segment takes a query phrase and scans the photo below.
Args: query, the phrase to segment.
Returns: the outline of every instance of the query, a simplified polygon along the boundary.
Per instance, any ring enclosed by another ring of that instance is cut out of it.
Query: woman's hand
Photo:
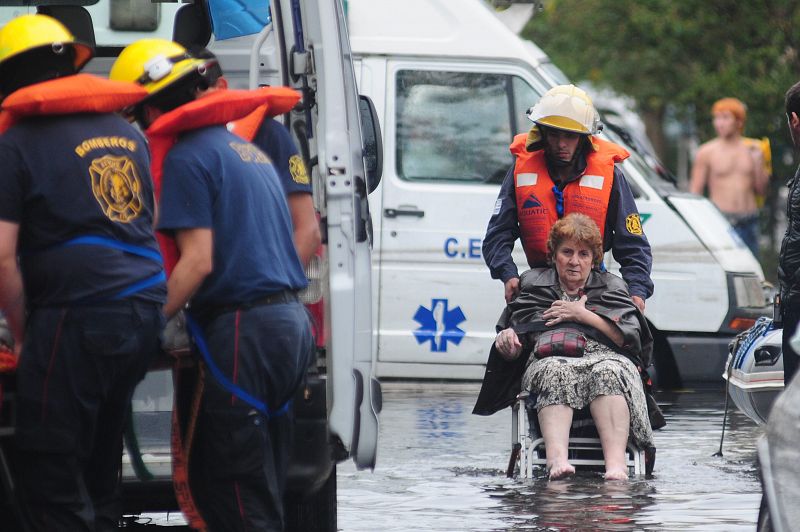
[[[495,346],[504,358],[508,360],[514,360],[519,356],[522,350],[522,345],[516,333],[513,329],[509,328],[501,331],[497,336],[495,342]]]
[[[561,300],[557,300],[552,303],[551,307],[542,313],[542,317],[546,320],[545,325],[550,326],[556,325],[565,322],[585,323],[586,312],[591,312],[586,309],[587,296],[583,295],[578,301],[570,302]]]
[[[505,300],[507,304],[511,303],[518,295],[520,290],[520,286],[519,285],[520,281],[518,277],[513,277],[507,281],[504,285],[504,292]]]

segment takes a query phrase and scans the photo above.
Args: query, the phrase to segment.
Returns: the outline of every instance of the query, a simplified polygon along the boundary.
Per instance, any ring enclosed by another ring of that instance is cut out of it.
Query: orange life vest
[[[259,107],[265,106],[265,116],[274,116],[285,113],[292,109],[300,98],[300,94],[292,89],[284,87],[266,87],[255,90],[219,90],[181,106],[161,116],[152,123],[146,132],[150,144],[152,177],[157,201],[160,197],[164,160],[181,133],[208,126],[226,124],[249,114]],[[179,256],[178,250],[173,237],[161,233],[157,233],[167,275],[170,274]]]
[[[243,118],[236,120],[231,123],[232,127],[231,131],[248,141],[252,141],[257,133],[266,116],[275,116],[266,114],[269,108],[265,105],[257,107],[257,109]]]
[[[522,243],[530,267],[542,266],[547,263],[547,239],[551,228],[559,218],[557,207],[558,200],[553,190],[555,185],[549,174],[545,160],[544,150],[529,152],[526,148],[527,134],[516,135],[509,149],[516,158],[514,173],[517,213]],[[623,161],[630,155],[625,149],[613,143],[594,138],[596,149],[589,152],[586,158],[587,165],[582,177],[566,185],[563,190],[563,216],[575,211],[587,215],[597,224],[602,237],[604,233],[611,189],[613,184],[615,163]]]
[[[20,120],[30,116],[53,115],[80,113],[108,113],[117,112],[142,100],[147,96],[146,90],[141,86],[128,82],[114,81],[87,74],[77,74],[26,86],[12,93],[0,103],[0,135]]]

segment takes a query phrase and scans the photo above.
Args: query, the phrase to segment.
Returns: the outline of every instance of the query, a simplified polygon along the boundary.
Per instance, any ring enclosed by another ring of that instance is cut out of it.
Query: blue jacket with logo
[[[77,114],[31,117],[15,125],[0,136],[0,219],[18,224],[20,259],[27,301],[30,307],[63,306],[104,301],[121,296],[162,304],[166,296],[165,281],[156,281],[163,269],[160,261],[105,245],[76,243],[78,238],[92,237],[138,248],[160,257],[153,230],[154,202],[147,143],[141,133],[119,116],[111,113],[81,113]],[[129,294],[130,287],[145,279],[153,279],[153,283]]]
[[[619,167],[614,168],[614,180],[609,201],[604,234],[604,251],[612,250],[613,257],[620,265],[621,275],[628,285],[630,293],[645,299],[653,294],[653,283],[650,277],[652,258],[650,246],[645,235],[632,234],[626,226],[626,216],[639,213],[631,189]],[[482,248],[483,256],[493,278],[500,280],[504,283],[520,274],[511,256],[515,243],[520,236],[515,193],[514,166],[512,165],[505,177],[500,190],[493,214],[489,221]],[[567,183],[574,181],[581,177],[585,167],[585,163]]]
[[[192,298],[192,305],[202,311],[207,308],[246,303],[285,290],[299,291],[307,286],[307,280],[293,243],[291,218],[282,186],[269,158],[254,145],[227,131],[223,125],[217,125],[186,132],[171,149],[164,161],[158,230],[168,233],[189,228],[210,228],[215,236],[213,244],[213,271],[205,279]]]

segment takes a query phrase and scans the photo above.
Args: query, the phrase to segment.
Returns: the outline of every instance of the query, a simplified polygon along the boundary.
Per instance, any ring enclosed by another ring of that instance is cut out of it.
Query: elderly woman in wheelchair
[[[546,450],[546,464],[551,480],[564,478],[576,472],[568,459],[568,446],[574,411],[588,407],[599,435],[605,466],[605,480],[621,480],[629,478],[625,452],[629,438],[641,449],[652,448],[652,430],[643,383],[643,371],[651,362],[652,337],[643,316],[632,301],[625,283],[616,275],[598,270],[602,257],[602,239],[596,224],[586,215],[571,214],[554,224],[548,238],[548,249],[552,267],[531,269],[520,277],[520,293],[505,309],[498,323],[499,333],[495,340],[475,413],[487,414],[507,406],[521,387],[535,397],[539,424]],[[511,387],[510,392],[491,388],[498,385]]]

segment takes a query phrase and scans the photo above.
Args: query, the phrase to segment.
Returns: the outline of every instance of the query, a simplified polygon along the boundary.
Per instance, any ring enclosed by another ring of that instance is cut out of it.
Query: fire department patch
[[[263,163],[268,164],[272,162],[266,154],[262,152],[259,148],[252,144],[247,142],[230,142],[229,146],[238,154],[242,161],[250,163]]]
[[[299,155],[295,154],[289,158],[289,171],[292,178],[297,184],[307,185],[310,181],[305,165],[302,159]]]
[[[104,213],[110,220],[123,223],[128,223],[138,217],[143,207],[142,198],[142,183],[138,175],[136,167],[132,160],[126,156],[117,156],[108,155],[92,160],[89,168],[92,184],[92,191]]]
[[[634,213],[626,216],[626,228],[628,232],[634,235],[643,235],[642,225],[640,217],[638,213]]]

